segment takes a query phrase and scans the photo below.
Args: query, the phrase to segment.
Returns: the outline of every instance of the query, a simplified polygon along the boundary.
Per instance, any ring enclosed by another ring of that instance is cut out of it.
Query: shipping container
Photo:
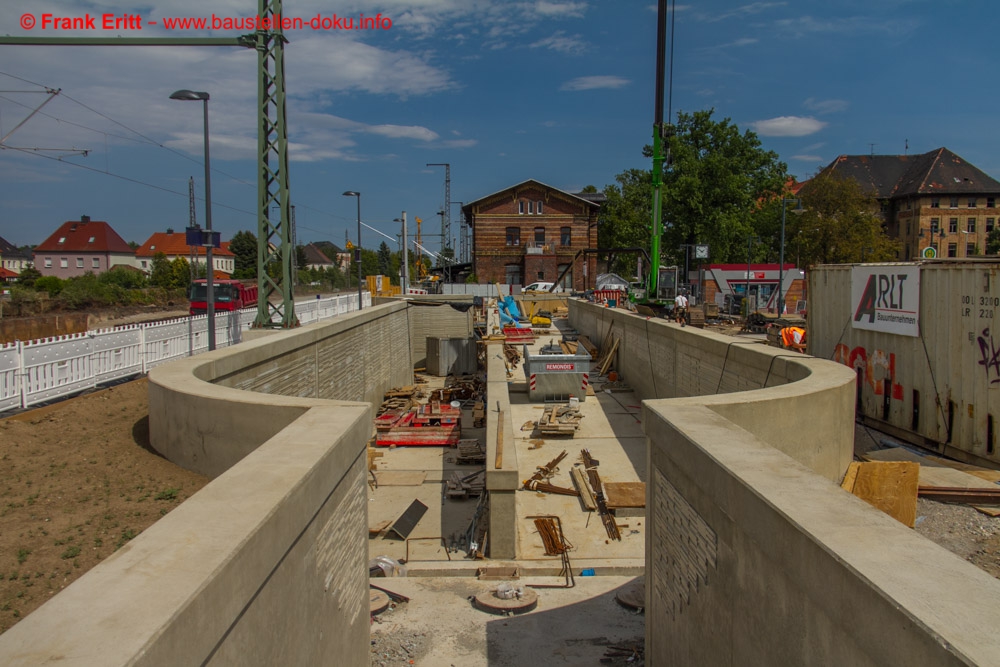
[[[855,369],[858,379],[858,413],[868,422],[900,438],[971,463],[999,466],[996,444],[1000,417],[1000,261],[967,259],[878,264],[818,266],[809,272],[808,352],[814,356],[831,359]]]

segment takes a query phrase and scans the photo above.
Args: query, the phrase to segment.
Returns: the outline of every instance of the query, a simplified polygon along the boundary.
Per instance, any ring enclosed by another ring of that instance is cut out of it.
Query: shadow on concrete
[[[538,607],[532,612],[517,616],[500,617],[487,623],[487,664],[491,667],[523,667],[527,665],[569,665],[628,664],[623,656],[603,663],[602,660],[610,647],[643,647],[645,624],[645,615],[628,609],[617,602],[615,595],[619,591],[632,586],[630,582],[608,592],[574,603],[545,610],[548,599],[557,599],[558,592],[536,589],[539,597]]]

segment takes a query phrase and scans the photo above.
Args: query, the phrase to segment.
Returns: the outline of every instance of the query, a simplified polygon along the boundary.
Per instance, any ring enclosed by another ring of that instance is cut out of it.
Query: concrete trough
[[[523,366],[527,380],[529,400],[534,401],[559,400],[564,401],[573,396],[585,402],[589,383],[589,375],[591,360],[590,354],[532,354],[525,344],[523,351],[524,361]]]

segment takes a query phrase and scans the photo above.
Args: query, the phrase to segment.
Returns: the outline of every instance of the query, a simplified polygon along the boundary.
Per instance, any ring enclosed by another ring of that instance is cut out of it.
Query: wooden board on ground
[[[427,512],[428,508],[425,504],[420,501],[415,499],[410,505],[388,530],[394,533],[404,540],[408,537],[422,517]]]
[[[910,451],[904,448],[892,448],[890,449],[873,451],[864,455],[865,459],[876,461],[911,461],[920,463],[919,486],[924,486],[974,488],[998,488],[995,484],[963,471],[945,465],[940,462]]]
[[[920,464],[908,461],[892,462],[873,461],[860,464],[852,493],[911,528],[914,526],[916,515],[917,489],[919,480]]]
[[[621,508],[644,508],[645,504],[646,494],[645,483],[641,482],[606,482],[603,484],[605,493],[607,507],[610,509]]]
[[[595,511],[597,508],[596,500],[583,472],[582,468],[575,466],[570,471],[572,480],[580,496],[585,509],[588,511]]]
[[[592,360],[596,360],[598,357],[598,348],[590,341],[588,337],[584,335],[580,335],[577,340],[578,344],[584,348],[591,356]]]
[[[995,483],[1000,483],[1000,471],[955,461],[950,460],[935,456],[926,456],[928,460],[966,473],[987,481]]]
[[[383,470],[374,472],[375,477],[379,486],[418,486],[424,483],[427,474],[426,471],[393,471]]]

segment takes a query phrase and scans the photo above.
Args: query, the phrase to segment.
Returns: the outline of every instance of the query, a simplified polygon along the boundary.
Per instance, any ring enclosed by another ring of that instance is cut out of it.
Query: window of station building
[[[967,231],[971,233],[976,233],[976,218],[971,217],[967,219]]]
[[[563,276],[559,283],[561,287],[571,290],[573,285],[573,278],[572,271],[569,264],[559,264],[557,267],[557,275],[561,275]]]
[[[977,198],[973,197],[969,197],[968,200],[967,207],[970,208],[976,208],[977,206]]]
[[[957,257],[957,243],[949,243],[947,250],[947,257]]]
[[[534,201],[528,201],[528,208],[527,212],[530,216],[530,214],[534,214]]]
[[[989,217],[986,220],[986,225],[985,230],[987,234],[993,231],[995,224],[995,218]]]
[[[987,208],[995,208],[995,198],[993,197],[988,197],[986,201],[986,204]]]
[[[525,202],[520,200],[518,202],[518,214],[523,215],[525,212]]]
[[[930,230],[932,235],[937,234],[940,223],[940,218],[930,218]]]
[[[967,257],[971,257],[976,255],[976,245],[972,243],[966,244],[966,253],[965,253]]]
[[[951,197],[950,198],[950,208],[957,208],[958,206],[958,198],[957,196],[953,196]]]
[[[565,246],[571,246],[571,227],[565,226],[560,228],[560,245]]]
[[[544,245],[545,241],[545,227],[534,227],[534,241],[536,245]]]
[[[520,246],[520,227],[506,227],[506,245],[511,246]]]
[[[536,280],[539,281],[544,281],[545,275],[544,276],[544,271],[540,271],[536,272]]]
[[[541,215],[543,212],[543,203],[540,199],[536,204],[536,208],[537,214]]]
[[[940,199],[936,197],[932,198],[931,199],[930,207],[933,208],[939,208],[940,206]]]
[[[948,228],[949,233],[957,233],[958,229],[958,218],[954,217],[949,219],[949,230]]]

